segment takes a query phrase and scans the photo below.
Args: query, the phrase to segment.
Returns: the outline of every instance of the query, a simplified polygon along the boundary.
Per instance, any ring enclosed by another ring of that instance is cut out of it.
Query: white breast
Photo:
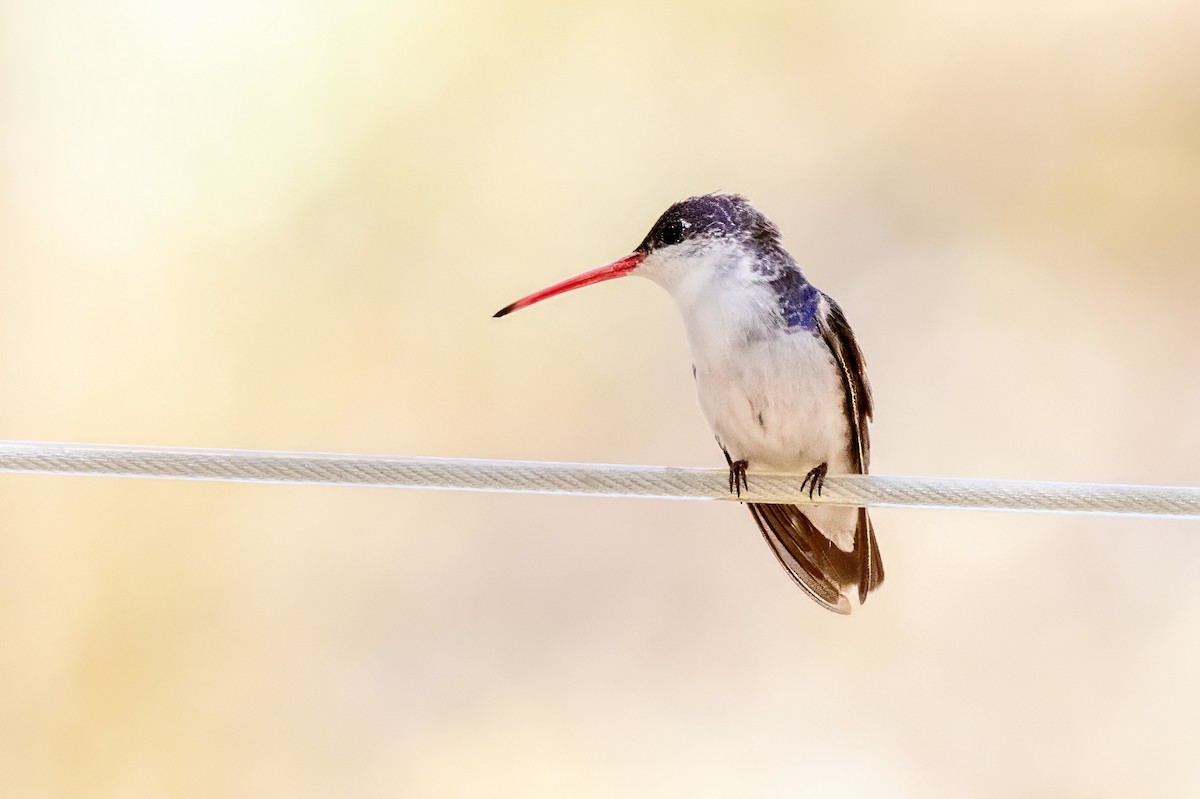
[[[682,315],[690,345],[701,409],[717,438],[733,460],[748,460],[751,483],[755,471],[804,473],[825,462],[833,474],[855,471],[849,454],[849,425],[844,408],[845,390],[839,370],[828,347],[817,332],[781,326],[777,298],[764,277],[757,275],[737,253],[710,249],[686,262],[653,263],[651,277],[672,292]],[[804,513],[843,550],[852,550],[857,510],[820,505]]]
[[[825,461],[835,473],[847,471],[850,465],[847,455],[848,425],[844,412],[842,378],[825,343],[817,334],[808,331],[796,330],[714,349],[712,340],[701,332],[694,338],[689,324],[700,406],[715,435],[733,459],[746,459],[757,468],[781,471],[806,471]]]
[[[777,297],[764,277],[757,274],[739,252],[712,248],[685,261],[655,267],[654,277],[666,286],[677,302],[689,339],[701,408],[714,433],[733,459],[747,459],[753,468],[804,472],[825,461],[835,473],[848,467],[845,451],[848,430],[840,374],[825,343],[816,332],[781,326]]]

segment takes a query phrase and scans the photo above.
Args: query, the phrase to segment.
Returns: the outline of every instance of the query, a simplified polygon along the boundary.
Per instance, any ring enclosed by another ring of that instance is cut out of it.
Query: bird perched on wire
[[[782,245],[778,228],[739,195],[711,194],[684,199],[668,208],[630,255],[520,299],[494,314],[497,318],[569,290],[629,275],[641,275],[664,287],[675,299],[687,330],[700,406],[728,462],[730,491],[740,496],[754,470],[807,473],[801,488],[811,497],[820,494],[827,472],[867,474],[870,454],[868,427],[874,409],[863,356],[840,306],[810,283]],[[850,613],[850,604],[843,592],[856,587],[860,605],[885,576],[867,509],[820,504],[798,505],[750,503],[749,510],[782,566],[817,603],[834,612]]]

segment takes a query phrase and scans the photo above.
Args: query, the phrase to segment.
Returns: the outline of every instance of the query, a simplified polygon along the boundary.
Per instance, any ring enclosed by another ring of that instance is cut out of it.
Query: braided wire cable
[[[0,443],[0,472],[355,486],[380,486],[521,493],[684,499],[737,500],[730,493],[726,469],[379,456],[365,455],[7,441]],[[828,475],[821,494],[810,497],[799,489],[804,475],[752,473],[740,500],[765,503],[826,503],[839,505],[1021,511],[1200,518],[1200,488],[874,475]]]

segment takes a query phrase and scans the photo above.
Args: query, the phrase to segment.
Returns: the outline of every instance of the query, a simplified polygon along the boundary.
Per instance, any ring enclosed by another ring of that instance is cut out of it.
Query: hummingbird
[[[751,471],[805,474],[800,490],[810,498],[821,493],[827,473],[867,474],[870,454],[868,426],[874,410],[863,356],[840,305],[809,282],[782,243],[779,228],[740,195],[716,193],[687,198],[668,207],[630,255],[522,298],[495,313],[497,318],[571,290],[630,275],[644,276],[667,290],[675,300],[686,328],[699,403],[729,467],[729,490],[740,498]],[[859,605],[882,583],[885,573],[867,509],[819,504],[796,505],[747,503],[749,511],[780,564],[803,590],[822,607],[842,615],[851,612],[845,592],[856,587]]]

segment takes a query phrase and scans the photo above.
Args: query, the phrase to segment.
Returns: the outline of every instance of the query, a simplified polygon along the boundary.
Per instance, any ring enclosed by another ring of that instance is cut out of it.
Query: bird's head
[[[718,270],[739,263],[747,256],[764,248],[775,250],[780,242],[778,228],[739,195],[727,194],[709,194],[689,198],[675,203],[660,216],[641,243],[631,254],[612,263],[570,278],[512,303],[494,314],[499,317],[570,290],[629,275],[639,275],[649,278],[673,292],[690,277],[707,279]]]

